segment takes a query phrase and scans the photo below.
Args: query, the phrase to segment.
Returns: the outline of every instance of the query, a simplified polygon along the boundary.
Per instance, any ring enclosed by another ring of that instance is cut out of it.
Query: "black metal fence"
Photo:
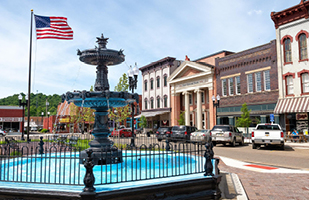
[[[92,140],[93,136],[89,134],[49,134],[51,135],[30,136],[30,142],[21,141],[19,136],[5,137],[0,138],[0,181],[51,184],[76,185],[84,185],[84,178],[86,170],[83,164],[85,160],[80,157],[81,151],[89,148],[88,142]],[[205,158],[204,159],[205,147],[202,143],[191,143],[188,141],[179,141],[171,142],[166,140],[158,141],[154,135],[147,135],[139,134],[135,137],[109,137],[114,143],[113,147],[122,151],[122,162],[115,164],[97,165],[93,167],[93,172],[95,179],[94,185],[98,185],[125,182],[161,178],[200,173],[204,172]],[[110,154],[102,149],[102,159]]]

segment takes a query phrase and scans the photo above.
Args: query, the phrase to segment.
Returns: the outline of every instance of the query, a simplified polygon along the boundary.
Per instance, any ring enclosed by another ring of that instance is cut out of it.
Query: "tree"
[[[248,131],[248,127],[250,126],[251,122],[252,122],[250,118],[250,114],[251,110],[248,110],[247,105],[245,102],[242,106],[241,111],[242,112],[241,117],[236,120],[236,127],[246,127],[247,129],[247,133]]]
[[[124,91],[128,91],[129,85],[128,80],[128,78],[125,72],[122,76],[121,78],[120,76],[119,83],[115,86],[114,91],[120,92]]]
[[[110,120],[114,120],[113,121],[118,123],[120,122],[124,122],[124,120],[126,120],[130,115],[129,109],[129,105],[127,105],[123,107],[118,107],[111,109],[109,109],[109,116],[108,116]]]
[[[146,128],[147,126],[147,120],[145,116],[143,115],[141,115],[140,120],[139,126],[142,128]]]
[[[178,121],[178,124],[181,125],[185,125],[185,116],[184,118],[185,111],[181,111]]]
[[[84,107],[79,107],[74,104],[75,103],[70,103],[70,123],[77,124],[81,124],[85,122],[85,121],[90,122],[94,122],[94,117],[93,112],[95,112],[95,110],[90,108]]]

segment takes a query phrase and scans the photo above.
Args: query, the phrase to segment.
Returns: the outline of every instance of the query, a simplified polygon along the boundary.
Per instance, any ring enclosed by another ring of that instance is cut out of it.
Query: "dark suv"
[[[159,127],[159,128],[156,132],[156,136],[159,142],[160,141],[163,139],[166,139],[170,137],[170,135],[172,127]]]
[[[171,141],[178,140],[190,140],[190,135],[191,133],[196,131],[197,129],[196,127],[190,126],[181,125],[179,126],[174,126],[172,127],[172,131],[170,139]]]

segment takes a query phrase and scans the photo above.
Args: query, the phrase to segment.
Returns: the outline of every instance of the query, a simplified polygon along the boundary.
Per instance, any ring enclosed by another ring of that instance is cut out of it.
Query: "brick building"
[[[22,128],[23,112],[22,107],[14,106],[0,106],[0,129],[2,129],[6,131],[21,132]]]
[[[228,124],[235,125],[237,117],[240,117],[241,113],[242,104],[246,103],[251,113],[250,115],[255,123],[258,121],[262,122],[269,122],[269,115],[273,113],[278,97],[278,81],[276,44],[276,40],[273,40],[266,44],[220,58],[216,58],[216,74],[217,94],[219,94],[221,98],[219,107],[217,111],[217,124]],[[275,116],[275,121],[279,122],[279,117]]]
[[[309,1],[301,0],[299,4],[279,12],[271,12],[271,18],[274,23],[276,30],[277,52],[278,71],[279,93],[279,99],[275,109],[275,113],[280,115],[280,123],[282,127],[286,129],[287,132],[296,129],[308,135],[309,93],[309,56],[308,48],[309,38]]]

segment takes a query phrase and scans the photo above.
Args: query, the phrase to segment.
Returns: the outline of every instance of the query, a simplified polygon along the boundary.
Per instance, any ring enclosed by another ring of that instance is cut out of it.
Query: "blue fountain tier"
[[[62,101],[66,100],[66,101],[70,103],[73,102],[76,106],[83,107],[100,108],[105,107],[110,108],[117,107],[121,107],[125,106],[130,103],[136,101],[138,104],[138,95],[137,93],[133,94],[126,92],[122,92],[100,91],[92,91],[94,92],[87,91],[83,90],[85,91],[67,92],[68,93],[62,95]]]

